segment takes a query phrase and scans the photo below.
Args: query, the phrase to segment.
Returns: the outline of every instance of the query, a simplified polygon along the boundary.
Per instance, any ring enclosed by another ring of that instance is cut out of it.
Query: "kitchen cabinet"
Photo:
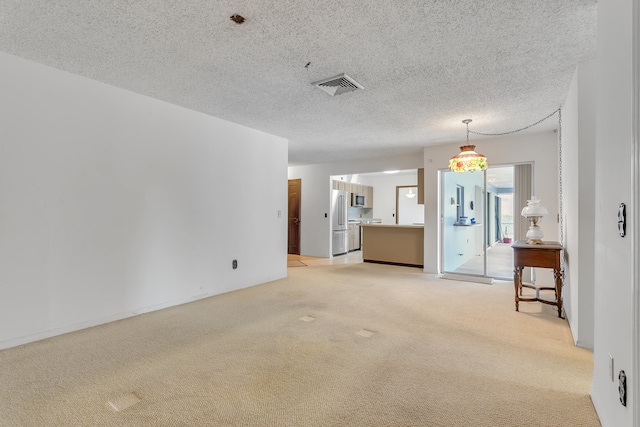
[[[373,208],[373,187],[369,186],[363,186],[364,188],[365,202],[365,208]]]
[[[360,231],[359,224],[353,223],[348,224],[348,251],[360,250]]]
[[[355,184],[349,183],[343,181],[333,180],[332,183],[332,189],[337,190],[346,191],[352,193],[360,194],[365,196],[365,204],[364,208],[373,208],[373,187],[359,184]],[[351,195],[349,195],[349,200],[351,199]]]
[[[337,190],[345,191],[349,191],[350,193],[350,184],[346,182],[342,181],[334,180],[332,182],[332,189]]]

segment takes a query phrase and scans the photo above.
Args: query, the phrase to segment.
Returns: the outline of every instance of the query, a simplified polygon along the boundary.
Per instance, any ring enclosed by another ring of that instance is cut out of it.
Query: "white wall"
[[[286,276],[287,140],[1,53],[0,55],[0,115],[2,122],[0,144],[0,342],[2,348],[184,302],[281,278]],[[238,259],[239,269],[231,270],[232,259]]]
[[[595,72],[595,59],[578,65],[562,110],[563,184],[563,216],[565,255],[564,306],[575,342],[578,346],[593,349],[594,299],[594,255],[595,187],[595,153],[596,111],[595,88],[597,83]]]
[[[534,188],[534,195],[539,198],[550,214],[541,222],[541,228],[544,234],[544,239],[557,241],[559,237],[557,220],[558,208],[558,181],[557,136],[556,132],[541,132],[530,134],[521,134],[473,141],[477,147],[477,151],[486,155],[490,166],[495,166],[529,162],[533,162]],[[459,152],[460,143],[424,147],[425,183],[425,272],[434,273],[439,272],[438,255],[440,245],[438,209],[439,186],[438,177],[438,170],[447,169],[449,158]],[[537,277],[546,280],[547,272],[543,271]],[[514,210],[518,211],[522,208],[516,206]]]
[[[632,60],[634,55],[633,10],[639,4],[634,0],[613,0],[598,3],[598,53],[596,68],[598,78],[597,95],[595,214],[595,264],[594,271],[595,293],[594,368],[591,396],[603,426],[634,426],[633,413],[637,393],[631,385],[637,382],[638,373],[633,368],[633,345],[639,338],[633,335],[633,289],[639,285],[633,282],[633,245],[637,224],[629,223],[627,237],[619,237],[617,226],[617,212],[620,202],[632,207],[638,195],[632,192],[633,133],[634,121],[633,98],[634,78]],[[624,407],[619,402],[617,377],[620,370],[624,370],[629,380],[628,406]],[[611,380],[609,373],[609,353],[614,357],[615,381]],[[629,219],[636,213],[629,212]]]
[[[403,187],[398,189],[398,206],[396,213],[397,223],[402,225],[423,224],[424,222],[424,204],[418,204],[417,195],[418,190],[417,185],[413,187]],[[412,194],[412,197],[407,197]],[[417,172],[416,174],[416,180],[417,178]]]
[[[355,161],[289,167],[288,179],[301,179],[302,186],[301,195],[301,254],[306,256],[331,257],[331,234],[329,216],[331,189],[331,176],[377,172],[388,170],[397,170],[416,169],[422,167],[422,157],[415,154],[408,154],[403,156]],[[374,215],[378,215],[376,205],[378,198],[378,194],[374,187]],[[380,215],[384,217],[384,211]],[[327,219],[323,216],[327,213]]]
[[[417,186],[417,169],[409,173],[401,172],[398,174],[391,174],[383,176],[364,176],[360,178],[365,185],[371,185],[374,189],[374,194],[373,217],[381,219],[384,224],[396,224],[396,187],[412,185]]]

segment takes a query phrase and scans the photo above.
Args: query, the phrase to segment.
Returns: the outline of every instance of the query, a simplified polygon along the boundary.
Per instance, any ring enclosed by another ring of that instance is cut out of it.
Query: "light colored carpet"
[[[14,348],[0,351],[0,426],[528,426],[599,426],[589,395],[593,360],[589,352],[573,346],[566,322],[539,303],[521,304],[521,313],[514,312],[512,283],[499,282],[491,286],[442,280],[413,268],[363,263],[288,269],[289,278]]]

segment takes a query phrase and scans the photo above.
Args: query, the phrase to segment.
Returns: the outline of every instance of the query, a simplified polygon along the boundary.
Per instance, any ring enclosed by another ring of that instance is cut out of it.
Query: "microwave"
[[[354,207],[364,207],[365,205],[365,196],[361,194],[355,193],[351,193],[351,206]]]

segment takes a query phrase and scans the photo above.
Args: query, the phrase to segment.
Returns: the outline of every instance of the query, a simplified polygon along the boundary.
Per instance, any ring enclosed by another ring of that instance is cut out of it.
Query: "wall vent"
[[[316,86],[327,93],[332,96],[339,95],[361,89],[365,88],[347,75],[343,73],[339,75],[312,83],[315,87]]]

